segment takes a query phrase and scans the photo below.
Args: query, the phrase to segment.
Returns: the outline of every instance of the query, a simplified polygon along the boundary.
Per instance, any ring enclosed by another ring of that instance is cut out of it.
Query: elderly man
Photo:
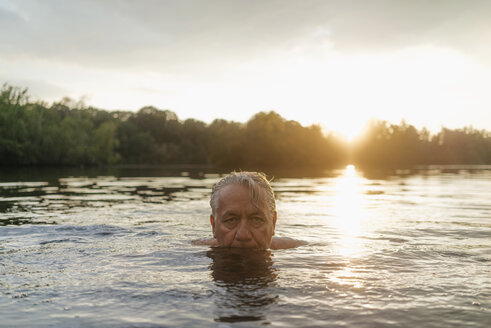
[[[282,238],[274,237],[277,215],[274,194],[270,184],[264,175],[256,172],[233,172],[220,180],[213,188],[210,203],[212,210],[210,218],[214,238],[195,241],[194,244],[224,247],[267,249],[279,249],[296,247],[305,244],[305,242],[289,238]]]

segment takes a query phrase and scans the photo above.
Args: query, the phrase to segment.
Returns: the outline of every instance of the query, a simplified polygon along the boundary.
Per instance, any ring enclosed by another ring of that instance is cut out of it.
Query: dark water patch
[[[178,187],[169,187],[153,188],[145,186],[137,186],[135,189],[134,193],[139,195],[143,197],[150,196],[167,196],[171,195],[175,193],[184,192],[188,190],[188,187],[184,186]]]
[[[101,231],[97,232],[94,232],[93,235],[98,236],[108,236],[113,235],[116,233],[113,231]]]
[[[169,328],[173,325],[156,324],[144,322],[138,322],[136,323],[112,323],[108,326],[111,327],[131,328]]]
[[[290,227],[309,228],[325,228],[325,226],[320,224],[303,224],[297,223],[295,224],[289,224]]]
[[[378,190],[368,190],[364,193],[367,195],[381,195],[385,193],[384,191]]]
[[[143,231],[145,232],[140,232],[135,235],[137,237],[141,237],[152,236],[161,235],[161,233],[157,231]],[[150,221],[150,223],[155,223],[154,221]]]
[[[50,183],[56,183],[60,177],[85,177],[90,179],[94,178],[111,176],[118,177],[172,177],[181,176],[182,172],[186,172],[186,176],[192,179],[201,179],[209,174],[221,173],[214,169],[207,167],[199,167],[181,165],[177,165],[173,167],[155,166],[140,166],[98,167],[79,168],[75,167],[35,167],[13,168],[3,168],[0,172],[0,181],[8,182],[23,181],[47,181]]]
[[[0,221],[0,226],[7,226],[11,225],[16,226],[31,224],[40,225],[54,225],[58,224],[54,221],[44,221],[34,217],[10,217],[6,218],[1,218]]]
[[[243,322],[258,321],[262,321],[267,319],[265,318],[267,317],[263,316],[237,315],[233,315],[229,316],[221,316],[217,318],[213,319],[217,322],[234,323]],[[268,325],[271,323],[269,322],[264,322],[263,325]]]
[[[145,228],[141,226],[156,224],[161,224],[165,223],[174,222],[171,220],[149,220],[145,221],[139,221],[134,223],[135,228],[136,227],[138,227]]]
[[[0,187],[0,197],[6,198],[15,197],[36,197],[46,195],[46,191],[42,188],[8,188],[8,189]]]
[[[437,250],[436,253],[439,256],[443,257],[447,257],[459,259],[468,259],[468,260],[472,259],[473,255],[467,252],[452,250]]]
[[[62,239],[56,239],[44,241],[40,242],[40,245],[56,244],[63,243],[83,243],[87,242],[79,238],[64,238]]]
[[[420,234],[420,236],[432,236],[439,237],[441,236],[452,237],[456,239],[479,238],[491,238],[491,230],[485,229],[474,230],[458,229],[442,229],[420,228],[415,231],[416,234]],[[446,223],[442,221],[440,224],[444,225]]]
[[[0,201],[0,213],[5,213],[9,211],[10,209],[14,207],[15,202],[9,201]]]
[[[407,239],[402,238],[398,237],[393,237],[381,235],[377,236],[360,236],[360,238],[370,240],[379,240],[388,241],[394,243],[406,243],[410,241]]]
[[[59,226],[55,229],[58,233],[70,233],[74,235],[81,236],[95,237],[100,238],[100,237],[119,236],[126,236],[131,234],[132,230],[116,226],[106,225],[96,225],[78,226],[65,225]]]

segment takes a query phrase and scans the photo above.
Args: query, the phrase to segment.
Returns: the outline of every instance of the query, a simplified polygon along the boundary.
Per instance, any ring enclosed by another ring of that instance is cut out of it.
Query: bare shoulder
[[[284,249],[293,248],[304,245],[307,245],[308,243],[304,241],[286,237],[273,237],[272,242],[270,248],[275,250],[280,249]]]
[[[202,238],[200,239],[196,239],[191,241],[192,246],[193,245],[202,246],[218,246],[217,240],[214,238]]]

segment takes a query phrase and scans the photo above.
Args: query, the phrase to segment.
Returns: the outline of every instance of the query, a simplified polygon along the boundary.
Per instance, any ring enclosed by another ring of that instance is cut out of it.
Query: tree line
[[[66,98],[49,106],[45,103],[29,101],[27,90],[5,84],[0,90],[0,166],[95,166],[121,164],[142,165],[170,165],[193,164],[232,169],[297,168],[327,168],[353,163],[358,165],[387,166],[408,166],[420,164],[491,164],[491,136],[489,132],[467,128],[452,130],[443,128],[439,133],[432,135],[426,130],[419,130],[403,122],[397,125],[382,121],[372,121],[362,138],[351,144],[332,133],[325,134],[319,125],[303,126],[295,121],[285,119],[275,112],[259,112],[244,123],[216,119],[210,125],[195,119],[179,120],[174,112],[149,106],[141,108],[138,112],[100,110]]]
[[[470,127],[466,127],[459,129],[451,129],[443,128],[437,133],[432,136],[426,128],[419,130],[403,121],[398,125],[379,120],[370,122],[365,132],[351,147],[352,161],[361,166],[410,167],[417,165],[462,164],[491,164],[491,133],[487,131],[474,129]]]

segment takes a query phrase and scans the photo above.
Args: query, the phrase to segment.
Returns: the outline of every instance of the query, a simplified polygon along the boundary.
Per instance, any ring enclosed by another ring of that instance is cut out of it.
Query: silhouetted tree
[[[246,139],[244,125],[236,122],[230,122],[220,119],[216,119],[210,124],[209,129],[210,138],[208,146],[208,151],[210,162],[219,167],[226,168],[234,168],[236,169],[245,168],[245,165],[247,157],[245,145],[246,145]]]

